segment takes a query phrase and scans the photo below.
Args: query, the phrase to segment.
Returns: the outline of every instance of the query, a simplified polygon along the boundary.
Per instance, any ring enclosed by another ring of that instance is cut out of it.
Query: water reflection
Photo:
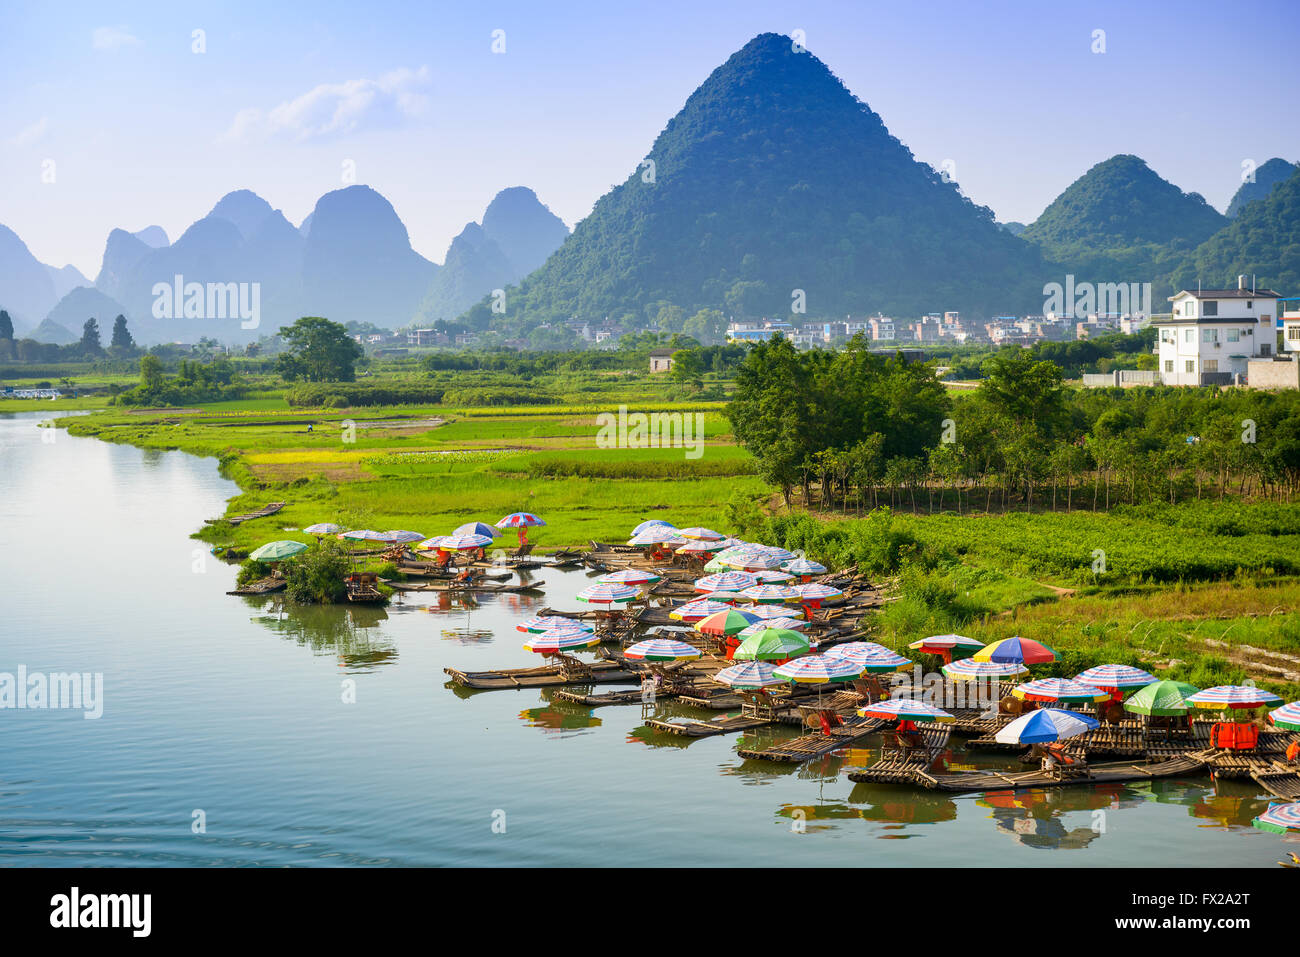
[[[602,722],[591,709],[569,706],[562,702],[548,702],[542,706],[523,710],[518,714],[527,726],[541,728],[547,731],[565,733],[580,732],[601,726]]]
[[[311,648],[316,653],[333,653],[348,672],[363,673],[396,661],[398,656],[395,644],[380,627],[389,617],[382,606],[364,605],[298,605],[276,597],[267,598],[246,596],[243,600],[252,607],[270,613],[254,616],[251,620],[276,634]]]

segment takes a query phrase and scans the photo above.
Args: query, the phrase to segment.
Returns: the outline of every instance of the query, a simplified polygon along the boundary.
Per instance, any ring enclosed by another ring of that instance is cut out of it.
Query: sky
[[[923,161],[950,172],[966,195],[1004,220],[1028,222],[1091,166],[1117,153],[1137,153],[1160,175],[1223,210],[1242,180],[1243,164],[1300,157],[1300,92],[1294,60],[1300,4],[1293,0],[1123,2],[707,2],[406,3],[302,2],[95,3],[6,0],[0,11],[0,222],[14,230],[43,263],[74,265],[93,280],[110,230],[160,224],[174,240],[230,190],[250,188],[299,224],[322,194],[355,182],[372,186],[392,202],[421,255],[440,263],[451,240],[504,187],[527,185],[570,226],[589,213],[596,200],[635,169],[660,131],[709,73],[759,32],[795,33]]]

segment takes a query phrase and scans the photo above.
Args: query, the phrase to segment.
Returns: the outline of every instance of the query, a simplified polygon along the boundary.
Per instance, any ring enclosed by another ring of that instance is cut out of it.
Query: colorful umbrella
[[[380,537],[376,540],[394,544],[403,544],[421,541],[426,537],[421,533],[405,530],[391,530],[380,533]]]
[[[1133,713],[1150,716],[1179,716],[1187,714],[1191,707],[1186,701],[1187,697],[1200,691],[1195,686],[1168,680],[1159,680],[1144,686],[1125,701],[1122,707]]]
[[[675,526],[664,520],[654,519],[641,522],[635,527],[632,532],[633,537],[639,535],[648,529],[657,526],[661,526],[675,531]]]
[[[1096,686],[1068,679],[1056,678],[1044,678],[1022,684],[1013,689],[1012,694],[1021,699],[1040,702],[1085,702],[1094,703],[1107,700],[1110,694]]]
[[[696,621],[693,627],[703,634],[719,636],[729,636],[734,635],[755,624],[759,619],[743,611],[735,609],[729,609]]]
[[[873,642],[849,642],[828,648],[823,654],[829,657],[842,657],[861,667],[863,673],[887,673],[912,664],[911,660],[883,646]]]
[[[1223,685],[1200,691],[1188,697],[1186,702],[1199,708],[1216,710],[1229,709],[1251,709],[1281,703],[1282,699],[1276,695],[1258,688],[1247,686]]]
[[[778,617],[766,620],[759,620],[736,633],[736,637],[744,639],[767,628],[788,629],[799,629],[807,627],[807,622],[787,617]],[[743,614],[752,614],[747,611]]]
[[[588,623],[562,616],[552,615],[548,616],[533,616],[516,625],[516,631],[539,634],[553,629],[568,628],[578,628],[594,633],[594,627]]]
[[[1036,641],[1019,637],[1014,637],[990,643],[971,656],[973,660],[990,662],[1028,664],[1050,663],[1056,659],[1056,651]]]
[[[442,547],[443,541],[444,543],[449,536],[434,536],[419,543],[414,546],[417,550],[434,550]]]
[[[677,554],[702,554],[714,552],[720,550],[722,546],[718,542],[706,540],[690,540],[675,549]]]
[[[452,535],[443,537],[440,543],[437,547],[447,551],[467,551],[482,548],[492,544],[492,540],[489,536],[473,534],[466,535]]]
[[[740,574],[751,574],[758,584],[780,584],[792,581],[796,577],[788,572],[776,570],[760,570],[752,573],[737,573]]]
[[[487,536],[491,538],[495,538],[500,535],[500,531],[493,526],[485,523],[476,521],[474,522],[463,524],[455,529],[452,534],[457,536],[474,534]]]
[[[590,586],[576,595],[577,600],[591,604],[607,604],[630,602],[637,598],[641,593],[638,589],[629,585],[617,584],[603,584],[599,583]]]
[[[1139,668],[1127,665],[1107,664],[1089,668],[1075,677],[1076,681],[1110,690],[1118,690],[1130,688],[1141,688],[1157,680],[1154,676]]]
[[[744,661],[721,670],[714,675],[713,680],[738,690],[753,690],[786,683],[782,678],[776,677],[774,673],[777,666],[768,661],[755,660],[753,661]]]
[[[687,603],[671,611],[668,616],[672,619],[691,623],[717,613],[732,610],[730,605],[711,599],[702,599]]]
[[[306,533],[316,535],[336,535],[344,531],[342,526],[332,523],[318,523],[307,527],[302,530]]]
[[[1012,662],[998,662],[978,661],[968,658],[942,665],[941,672],[955,680],[969,680],[1017,676],[1027,673],[1027,669],[1022,665]]]
[[[686,542],[672,526],[652,526],[633,536],[628,542],[629,545],[641,547],[659,544],[673,545]]]
[[[784,660],[805,653],[811,649],[807,638],[793,630],[768,627],[746,638],[733,653],[733,659],[755,661],[761,660],[772,661]]]
[[[683,538],[695,540],[701,540],[715,542],[720,542],[728,537],[713,530],[702,527],[689,527],[677,531],[678,535]]]
[[[669,639],[650,639],[633,644],[626,649],[625,656],[631,659],[658,662],[693,660],[700,658],[702,653],[698,648],[685,642]]]
[[[955,717],[946,711],[921,701],[909,698],[891,698],[857,709],[857,714],[863,717],[887,720],[896,719],[913,721],[947,723],[955,721]]]
[[[538,526],[545,526],[547,523],[534,514],[525,512],[516,512],[505,516],[496,523],[497,529],[514,528],[522,528]]]
[[[1033,744],[1065,740],[1099,727],[1100,721],[1084,714],[1058,709],[1046,708],[1036,710],[1013,720],[996,733],[995,741],[1006,744]]]
[[[760,619],[795,618],[804,618],[804,613],[801,608],[791,606],[771,604],[773,605],[756,604],[746,609],[747,613],[755,615]]]
[[[383,533],[368,529],[360,529],[347,531],[339,534],[337,538],[352,540],[383,541]]]
[[[798,558],[793,552],[781,547],[765,545],[760,543],[747,543],[744,547],[762,554],[775,556],[780,558],[783,565]]]
[[[1273,724],[1279,728],[1292,731],[1300,731],[1300,702],[1292,702],[1271,712],[1269,716]]]
[[[926,637],[909,644],[909,648],[931,654],[940,654],[946,651],[950,652],[956,649],[978,649],[984,647],[984,643],[975,639],[955,634],[945,634]]]
[[[723,590],[738,591],[755,586],[757,582],[754,576],[743,572],[730,571],[728,572],[709,575],[696,580],[694,587],[696,592],[711,592]]]
[[[756,585],[745,589],[741,592],[742,596],[760,604],[782,603],[799,597],[798,592],[792,586],[778,585]]]
[[[1253,826],[1261,829],[1283,834],[1300,831],[1300,802],[1271,804],[1267,810],[1252,821]]]
[[[756,550],[751,547],[739,548],[733,553],[721,553],[718,559],[721,564],[734,569],[753,572],[779,568],[783,562],[780,556],[769,552]]]
[[[270,562],[282,560],[290,557],[308,549],[308,545],[300,542],[288,540],[278,540],[263,545],[251,553],[249,557],[253,560],[263,562]]]
[[[600,637],[585,629],[568,627],[551,629],[531,636],[523,643],[523,647],[527,650],[542,654],[556,654],[564,651],[595,646],[601,642]]]
[[[786,562],[781,567],[787,572],[802,577],[826,574],[827,567],[806,558],[797,558],[792,561]]]
[[[808,655],[787,662],[774,670],[773,675],[799,684],[820,684],[850,681],[860,677],[863,672],[863,668],[848,658],[823,655]]]
[[[717,591],[702,594],[699,600],[707,600],[724,603],[730,606],[733,606],[743,601],[742,597],[738,592],[724,591]],[[748,607],[745,611],[751,611]]]
[[[597,583],[608,584],[643,585],[653,584],[661,580],[663,577],[651,571],[638,569],[629,569],[606,574],[600,576],[596,579]]]
[[[810,583],[792,586],[800,601],[807,603],[818,603],[842,597],[844,593],[840,589],[820,583]]]

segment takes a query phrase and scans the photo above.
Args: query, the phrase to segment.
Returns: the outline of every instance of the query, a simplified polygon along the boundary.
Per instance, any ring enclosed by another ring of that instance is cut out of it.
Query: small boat
[[[445,581],[435,580],[417,584],[381,580],[397,591],[406,592],[465,592],[488,593],[516,593],[538,591],[542,589],[546,582],[540,581],[528,583],[506,584],[487,581]]]
[[[365,604],[378,604],[386,602],[387,598],[378,587],[378,577],[373,573],[361,573],[347,576],[345,580],[347,588],[347,598],[349,602]]]

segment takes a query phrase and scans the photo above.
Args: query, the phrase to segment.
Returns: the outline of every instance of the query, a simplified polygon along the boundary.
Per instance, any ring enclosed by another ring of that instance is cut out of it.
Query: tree
[[[338,381],[349,382],[355,380],[355,364],[363,353],[362,347],[349,336],[344,326],[321,317],[302,317],[291,325],[280,330],[279,334],[289,348],[277,358],[276,369],[286,380],[302,379],[309,382]]]
[[[13,340],[14,336],[14,330],[12,321],[7,311],[0,310],[0,340]]]
[[[83,324],[83,333],[80,343],[81,352],[91,354],[98,354],[102,352],[99,330],[96,319],[92,317]]]
[[[163,363],[156,355],[144,355],[140,361],[140,378],[141,386],[147,390],[154,390],[161,385],[163,378]]]
[[[1065,389],[1060,366],[1050,361],[1037,359],[1026,350],[1016,348],[1000,352],[986,363],[988,376],[980,387],[980,394],[993,408],[1017,422],[1024,422],[1049,437],[1060,423],[1064,411]]]
[[[726,319],[721,311],[714,309],[701,309],[683,323],[682,332],[703,344],[710,345],[721,342],[725,338]]]
[[[133,338],[127,327],[127,321],[124,315],[119,314],[115,319],[110,342],[110,347],[115,351],[124,352],[133,350],[135,346]]]

